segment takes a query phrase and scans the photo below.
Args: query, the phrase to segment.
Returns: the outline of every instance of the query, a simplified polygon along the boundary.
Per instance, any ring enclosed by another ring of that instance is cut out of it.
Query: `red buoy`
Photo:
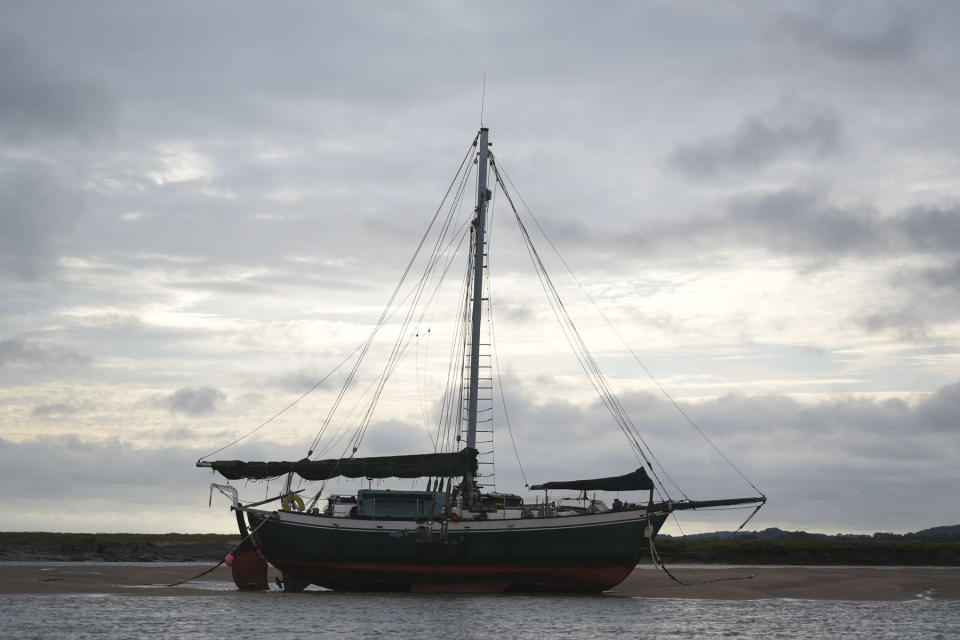
[[[233,579],[239,590],[244,591],[259,591],[268,589],[267,576],[267,564],[256,550],[232,552],[232,562],[228,560],[228,564],[231,566]]]

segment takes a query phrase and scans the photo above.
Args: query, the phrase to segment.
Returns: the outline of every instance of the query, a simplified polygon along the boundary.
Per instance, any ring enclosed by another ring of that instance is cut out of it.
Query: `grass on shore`
[[[831,564],[960,566],[960,542],[867,540],[779,540],[757,541],[723,540],[687,540],[667,538],[657,540],[657,548],[662,554],[694,561],[713,563],[802,564],[827,565]]]
[[[9,543],[32,543],[39,544],[86,543],[95,542],[99,544],[122,544],[151,542],[155,544],[194,543],[230,544],[239,542],[240,538],[239,534],[193,534],[175,533],[153,534],[119,533],[67,533],[45,532],[0,532],[0,544]]]

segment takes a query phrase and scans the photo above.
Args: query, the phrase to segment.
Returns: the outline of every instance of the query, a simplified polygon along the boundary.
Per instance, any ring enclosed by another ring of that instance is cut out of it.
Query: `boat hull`
[[[601,592],[621,583],[650,548],[646,530],[654,537],[668,514],[639,511],[596,514],[540,519],[471,521],[441,523],[333,518],[285,512],[250,511],[246,512],[258,547],[268,561],[294,580],[336,590],[485,592]]]

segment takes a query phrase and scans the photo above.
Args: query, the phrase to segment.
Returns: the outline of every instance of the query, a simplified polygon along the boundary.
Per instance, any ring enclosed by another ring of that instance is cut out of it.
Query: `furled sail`
[[[453,477],[476,472],[478,467],[477,459],[478,451],[468,447],[458,452],[340,459],[260,462],[235,460],[215,461],[202,465],[209,466],[229,480],[246,479],[265,479],[277,477],[292,472],[307,480],[325,480],[340,476],[351,478],[382,478]]]
[[[567,481],[554,481],[529,487],[533,490],[558,489],[565,489],[587,491],[591,490],[614,491],[649,490],[653,488],[653,484],[645,470],[641,467],[630,473],[620,476],[591,479]]]

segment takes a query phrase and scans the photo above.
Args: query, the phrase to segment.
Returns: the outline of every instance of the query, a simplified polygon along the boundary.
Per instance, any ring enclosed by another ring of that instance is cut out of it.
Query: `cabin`
[[[441,519],[445,516],[447,505],[447,496],[444,492],[422,491],[407,491],[362,489],[357,492],[357,517],[373,519],[404,520],[429,520]]]

